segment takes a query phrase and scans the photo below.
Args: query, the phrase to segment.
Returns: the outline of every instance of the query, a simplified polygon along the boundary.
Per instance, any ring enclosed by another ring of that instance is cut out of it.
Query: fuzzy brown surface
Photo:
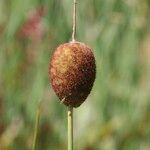
[[[79,106],[85,101],[91,90],[95,79],[96,71],[95,59],[93,54],[90,48],[84,44],[79,42],[69,42],[71,43],[66,43],[61,45],[57,47],[53,54],[49,67],[49,77],[53,88],[56,94],[63,103],[68,106],[77,107]]]

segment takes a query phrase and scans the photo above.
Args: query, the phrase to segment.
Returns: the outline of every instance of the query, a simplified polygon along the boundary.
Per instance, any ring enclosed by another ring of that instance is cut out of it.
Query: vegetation
[[[148,150],[150,146],[150,77],[150,41],[150,16],[150,0],[78,0],[77,18],[77,39],[87,44],[92,47],[96,58],[97,72],[96,79],[93,90],[84,104],[80,107],[74,110],[75,127],[74,130],[75,144],[75,149],[80,150]],[[48,78],[48,66],[51,55],[54,49],[60,44],[71,40],[72,24],[72,1],[64,0],[27,0],[23,1],[17,0],[1,0],[0,3],[0,150],[24,150],[31,149],[33,141],[35,117],[39,102],[41,105],[40,124],[38,138],[38,150],[63,150],[67,149],[67,123],[66,114],[67,108],[59,103],[58,99],[51,88]]]

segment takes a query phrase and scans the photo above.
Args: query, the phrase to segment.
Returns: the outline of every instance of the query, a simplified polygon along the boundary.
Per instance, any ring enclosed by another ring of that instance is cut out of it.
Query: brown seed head
[[[93,54],[90,48],[84,44],[79,42],[69,42],[71,43],[66,43],[61,45],[57,47],[53,54],[52,59],[49,66],[49,77],[51,81],[52,86],[55,92],[59,98],[64,104],[68,106],[77,107],[79,106],[85,101],[91,90],[95,79],[96,71],[95,59]]]

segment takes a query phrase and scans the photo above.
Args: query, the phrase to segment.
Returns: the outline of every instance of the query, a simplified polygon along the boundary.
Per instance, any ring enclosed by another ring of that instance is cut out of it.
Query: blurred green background
[[[96,58],[97,70],[97,77],[92,92],[84,104],[80,107],[74,110],[74,122],[75,150],[150,150],[150,0],[78,0],[77,5],[77,39],[92,47]],[[41,113],[38,140],[38,150],[67,150],[67,108],[59,103],[58,99],[51,88],[48,78],[48,66],[52,52],[59,44],[70,41],[72,29],[72,0],[0,0],[0,150],[26,150],[30,149],[33,141],[33,135],[36,111],[40,101],[41,103]]]

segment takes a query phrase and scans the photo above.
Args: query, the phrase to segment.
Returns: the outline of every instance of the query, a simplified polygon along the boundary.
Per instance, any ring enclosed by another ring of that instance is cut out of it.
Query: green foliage
[[[75,121],[74,125],[75,139],[75,149],[84,150],[148,150],[150,146],[150,101],[150,77],[150,60],[150,32],[149,28],[150,22],[149,18],[150,10],[150,4],[148,0],[86,0],[88,1],[78,0],[77,7],[77,39],[87,44],[92,47],[96,58],[97,71],[96,80],[92,91],[86,102],[79,108],[75,110]],[[42,111],[40,123],[38,143],[38,149],[49,150],[47,149],[59,150],[66,149],[67,145],[67,120],[66,107],[60,104],[51,87],[48,78],[48,66],[51,55],[56,46],[62,43],[70,41],[72,29],[72,1],[64,0],[27,0],[23,1],[17,0],[1,0],[0,3],[0,101],[0,150],[5,150],[30,149],[33,141],[33,131],[35,120],[35,115],[38,105],[42,100]],[[35,12],[39,12],[40,7],[44,7],[44,13],[40,19],[36,18]],[[25,24],[31,19],[35,21],[30,21],[29,26],[24,29]],[[30,27],[34,24],[36,29]]]

